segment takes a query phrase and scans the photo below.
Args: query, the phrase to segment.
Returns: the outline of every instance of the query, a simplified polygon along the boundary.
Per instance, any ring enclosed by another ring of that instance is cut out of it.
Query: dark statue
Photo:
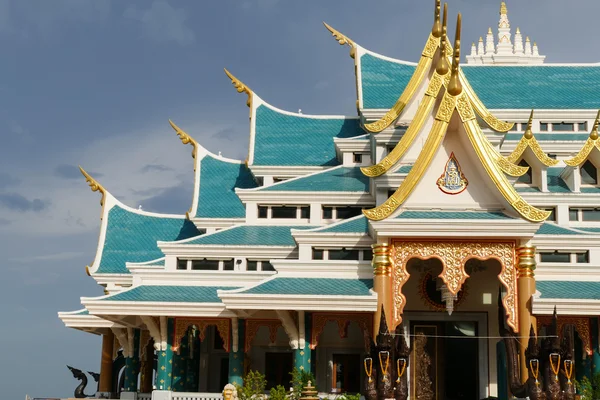
[[[74,398],[84,398],[93,397],[93,395],[85,395],[84,391],[88,383],[88,379],[85,373],[80,370],[67,365],[68,369],[73,373],[73,377],[81,381],[81,382],[76,388],[74,392]],[[93,375],[94,379],[97,378]]]
[[[366,400],[380,400],[387,399],[406,400],[408,397],[408,389],[407,374],[410,352],[411,351],[406,342],[403,332],[402,324],[397,327],[394,334],[390,333],[386,322],[385,313],[382,308],[379,332],[374,343],[372,339],[369,340],[370,348],[367,349],[367,356],[364,360],[364,365],[366,376],[364,396]]]
[[[528,376],[526,383],[521,383],[520,372],[518,337],[505,326],[504,321],[505,314],[501,299],[499,299],[499,310],[498,314],[500,334],[503,338],[507,353],[508,377],[511,393],[518,398],[528,397],[532,400],[575,400],[575,389],[573,379],[573,370],[574,366],[571,330],[566,328],[561,344],[557,330],[557,317],[555,308],[552,324],[547,331],[547,337],[540,342],[535,335],[534,328],[530,327],[528,346],[525,353]]]

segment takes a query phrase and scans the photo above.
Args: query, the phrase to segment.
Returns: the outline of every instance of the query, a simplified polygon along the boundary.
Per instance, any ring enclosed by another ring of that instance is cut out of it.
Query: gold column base
[[[378,243],[372,245],[373,253],[373,257],[372,264],[374,272],[374,284],[373,289],[377,294],[377,310],[374,315],[373,326],[373,333],[372,337],[374,341],[379,333],[382,309],[385,311],[386,321],[388,328],[392,326],[392,293],[391,262],[388,243]]]

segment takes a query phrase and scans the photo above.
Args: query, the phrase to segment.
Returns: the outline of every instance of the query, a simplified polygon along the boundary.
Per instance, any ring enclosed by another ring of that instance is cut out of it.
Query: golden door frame
[[[466,280],[469,276],[464,269],[465,263],[471,259],[485,260],[494,259],[500,262],[502,268],[498,278],[507,291],[502,300],[506,311],[507,323],[515,332],[519,332],[519,325],[517,308],[518,302],[517,282],[518,274],[516,262],[516,243],[512,241],[469,241],[465,240],[451,241],[443,239],[439,241],[395,239],[391,242],[390,257],[392,263],[393,317],[393,329],[402,322],[402,315],[406,302],[406,298],[402,292],[402,288],[410,276],[406,267],[409,260],[415,258],[423,260],[435,258],[440,260],[444,268],[440,275],[450,292],[457,294]]]

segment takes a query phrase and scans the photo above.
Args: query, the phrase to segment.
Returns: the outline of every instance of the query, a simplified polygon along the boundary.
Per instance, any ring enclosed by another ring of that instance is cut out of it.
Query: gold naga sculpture
[[[452,63],[452,70],[447,85],[440,85],[439,94],[444,91],[443,97],[434,118],[434,122],[421,151],[410,171],[398,189],[382,204],[372,209],[362,211],[370,220],[382,220],[390,216],[408,197],[412,192],[429,166],[447,131],[452,115],[457,111],[465,131],[473,148],[489,177],[508,203],[524,218],[532,222],[540,222],[545,220],[550,213],[530,205],[517,193],[504,174],[506,172],[499,161],[499,154],[492,150],[492,146],[481,130],[476,118],[474,107],[468,93],[467,86],[460,77],[460,48],[461,14],[459,13],[457,19],[457,23]],[[443,64],[439,62],[439,71],[443,72]],[[435,72],[439,74],[437,67]]]

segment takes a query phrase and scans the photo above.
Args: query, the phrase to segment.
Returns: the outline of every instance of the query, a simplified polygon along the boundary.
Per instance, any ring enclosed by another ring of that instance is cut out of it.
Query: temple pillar
[[[309,316],[303,311],[298,311],[299,345],[297,349],[294,349],[294,367],[301,371],[311,372],[311,357],[310,340],[311,334]]]
[[[592,348],[593,353],[592,354],[592,376],[597,375],[595,374],[600,374],[600,342],[599,338],[600,332],[599,321],[598,317],[592,317],[590,323],[591,321]]]
[[[110,395],[112,391],[113,360],[114,348],[114,342],[115,338],[113,332],[110,330],[102,336],[102,347],[101,362],[99,383],[98,388],[99,394],[106,394]]]
[[[229,368],[228,383],[234,384],[243,385],[244,363],[244,355],[245,321],[242,319],[233,319],[231,326],[232,331],[231,336],[232,343],[229,354]]]
[[[173,392],[180,392],[185,391],[185,383],[186,379],[187,363],[189,355],[189,350],[187,336],[187,332],[184,338],[179,338],[180,342],[179,346],[178,351],[173,353],[172,382],[171,387]]]
[[[143,350],[144,351],[143,358],[141,363],[140,390],[141,393],[148,393],[152,392],[153,380],[152,381],[153,375],[154,351],[154,341],[150,339]]]
[[[137,392],[138,386],[139,360],[140,333],[139,329],[128,328],[129,353],[130,353],[126,359],[124,385],[124,392]]]
[[[373,254],[372,264],[374,275],[373,290],[378,294],[377,301],[378,301],[377,310],[374,314],[372,338],[376,337],[379,331],[379,327],[382,309],[385,310],[387,324],[390,329],[393,329],[392,318],[393,313],[392,306],[392,288],[391,265],[389,244],[385,243],[372,244]]]
[[[528,372],[525,354],[528,342],[531,325],[536,331],[537,327],[535,318],[532,314],[532,297],[535,293],[536,287],[534,271],[536,267],[535,254],[535,247],[529,245],[525,245],[517,249],[517,259],[518,277],[517,281],[518,299],[518,309],[519,331],[520,341],[519,345],[520,353],[520,361],[521,381],[524,383],[528,378]]]
[[[173,348],[174,320],[170,318],[161,317],[161,337],[163,329],[165,330],[166,341],[162,342],[162,349],[159,351],[157,363],[156,389],[159,391],[170,391],[171,389],[173,358]]]

